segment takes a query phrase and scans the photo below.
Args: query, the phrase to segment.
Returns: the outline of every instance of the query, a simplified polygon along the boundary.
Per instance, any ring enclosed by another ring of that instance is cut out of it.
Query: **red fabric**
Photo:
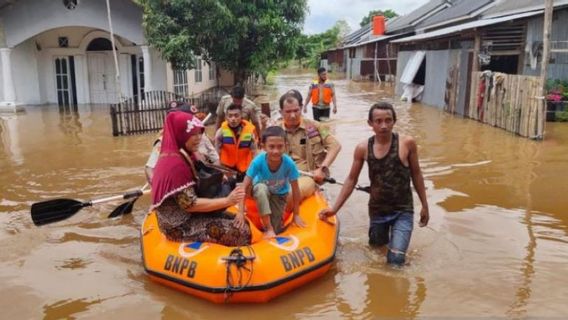
[[[160,157],[154,169],[154,173],[152,181],[152,208],[159,206],[165,199],[180,190],[195,183],[192,171],[189,165],[185,160],[179,149],[183,149],[191,155],[193,154],[185,149],[185,143],[193,135],[203,133],[204,127],[201,121],[189,113],[181,112],[172,112],[167,115],[164,125]]]

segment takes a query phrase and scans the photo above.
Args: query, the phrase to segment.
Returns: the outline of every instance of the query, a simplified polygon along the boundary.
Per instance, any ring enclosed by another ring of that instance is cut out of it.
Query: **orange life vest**
[[[332,101],[333,93],[332,85],[328,83],[327,84],[327,81],[322,84],[323,98],[323,102],[325,105],[329,105]],[[310,88],[311,96],[311,101],[313,105],[319,105],[320,103],[320,96],[319,87],[320,85],[318,81],[314,81]]]
[[[242,120],[241,126],[241,131],[238,139],[236,139],[233,130],[228,126],[228,121],[224,121],[221,126],[222,132],[222,146],[220,150],[220,163],[228,167],[235,168],[240,172],[245,172],[253,158],[253,153],[251,149],[252,142],[255,142],[255,126],[246,120]]]

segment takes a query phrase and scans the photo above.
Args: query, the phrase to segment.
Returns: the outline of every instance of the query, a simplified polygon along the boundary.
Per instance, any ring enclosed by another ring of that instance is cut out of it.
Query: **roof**
[[[387,33],[395,32],[403,29],[411,27],[420,22],[424,18],[448,6],[447,0],[430,0],[430,1],[414,10],[406,15],[400,17],[392,22],[386,29]]]
[[[344,46],[354,44],[363,40],[361,39],[366,37],[365,36],[369,37],[371,30],[371,23],[369,23],[369,24],[349,34],[343,39],[342,44]]]
[[[470,22],[437,30],[400,39],[391,41],[393,43],[402,43],[406,42],[417,41],[434,38],[447,36],[461,31],[490,25],[513,20],[532,16],[542,14],[544,10],[539,10],[537,11],[527,12],[519,14],[495,18],[488,18],[480,20]]]
[[[445,9],[426,19],[418,24],[417,27],[426,27],[435,25],[446,24],[456,20],[461,20],[465,18],[473,18],[478,15],[481,10],[494,3],[494,0],[478,0],[474,1],[468,0],[455,0],[451,7]]]
[[[483,15],[486,17],[495,17],[514,14],[518,14],[524,12],[535,10],[544,9],[545,1],[525,0],[502,0],[493,7],[487,10]],[[568,5],[568,0],[554,0],[554,6],[556,7],[564,5]]]
[[[398,36],[400,35],[381,35],[383,36],[371,37],[366,40],[362,40],[356,43],[354,43],[350,45],[343,46],[342,48],[350,48],[368,44],[371,43],[382,41]]]

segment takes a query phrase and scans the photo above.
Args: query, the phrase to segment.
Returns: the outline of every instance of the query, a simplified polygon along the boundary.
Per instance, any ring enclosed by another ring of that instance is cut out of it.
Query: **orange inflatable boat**
[[[218,303],[266,302],[293,289],[303,285],[325,274],[330,268],[335,256],[339,228],[338,221],[332,218],[329,223],[321,221],[317,216],[319,211],[328,205],[321,192],[317,192],[300,204],[300,215],[308,226],[302,229],[292,224],[274,239],[254,241],[261,238],[262,233],[252,224],[253,244],[241,247],[228,247],[221,245],[200,242],[180,243],[167,240],[158,228],[156,214],[152,212],[148,214],[141,228],[141,243],[144,267],[151,279],[198,297]]]

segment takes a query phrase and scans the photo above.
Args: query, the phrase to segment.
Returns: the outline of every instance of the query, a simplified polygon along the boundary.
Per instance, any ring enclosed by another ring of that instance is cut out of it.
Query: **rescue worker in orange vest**
[[[215,146],[220,158],[220,164],[238,171],[236,178],[237,182],[242,182],[249,165],[256,154],[257,148],[256,128],[251,122],[242,119],[242,106],[234,104],[230,104],[226,110],[225,115],[227,120],[223,121],[215,136]]]
[[[329,120],[330,114],[330,105],[333,101],[333,113],[337,114],[337,105],[335,92],[333,84],[327,80],[327,70],[321,66],[317,71],[318,75],[318,80],[313,82],[310,86],[306,99],[306,103],[303,107],[303,112],[307,114],[307,107],[311,101],[313,108],[313,117],[315,121]]]

